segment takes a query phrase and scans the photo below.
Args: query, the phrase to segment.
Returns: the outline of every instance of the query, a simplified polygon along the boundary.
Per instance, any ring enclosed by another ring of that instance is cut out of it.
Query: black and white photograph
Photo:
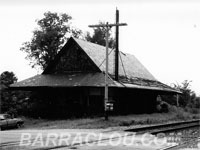
[[[0,0],[0,87],[0,150],[7,150],[131,150],[200,150],[200,145],[200,22],[200,0],[82,0]]]

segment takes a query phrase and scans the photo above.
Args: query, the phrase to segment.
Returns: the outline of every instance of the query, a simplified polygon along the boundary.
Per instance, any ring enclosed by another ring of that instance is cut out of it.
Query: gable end
[[[63,47],[56,57],[55,60],[50,63],[44,71],[43,74],[58,74],[78,72],[101,72],[99,68],[96,65],[91,59],[82,49],[73,39],[74,38],[70,38],[66,45]]]

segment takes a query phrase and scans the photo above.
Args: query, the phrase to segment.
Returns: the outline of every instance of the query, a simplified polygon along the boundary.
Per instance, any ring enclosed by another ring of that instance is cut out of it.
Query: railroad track
[[[171,132],[179,130],[181,130],[189,128],[196,127],[200,126],[200,120],[194,120],[190,121],[180,122],[164,124],[154,125],[145,127],[128,129],[124,130],[129,132],[131,134],[125,135],[127,136],[132,136],[131,132],[139,134],[145,133],[147,132],[153,134],[164,133]],[[83,143],[76,143],[72,145],[64,145],[51,147],[35,148],[32,149],[36,150],[46,150],[62,148],[67,147],[65,148],[70,148],[76,146],[87,144],[86,142],[81,142]],[[21,141],[14,141],[16,142],[12,142],[4,143],[0,145],[0,149],[8,147],[12,147],[19,146],[20,142]],[[174,146],[170,146],[159,150],[166,150],[171,149],[182,146],[182,145],[190,143],[197,139],[200,141],[200,139],[198,136],[196,139],[192,139],[183,143]],[[110,138],[104,138],[106,139],[101,139],[101,142],[106,142],[106,141],[110,140]],[[94,143],[99,142],[99,140],[93,140],[88,143]],[[111,139],[113,140],[114,140],[120,137],[115,137]],[[31,141],[33,140],[35,139],[31,139]],[[113,132],[114,131],[109,131],[111,132]],[[108,131],[104,131],[107,132],[109,132]]]
[[[159,149],[157,150],[177,150],[181,148],[184,148],[186,145],[186,147],[191,144],[198,143],[199,142],[200,144],[200,138],[195,138],[197,139],[192,139],[184,142],[180,144],[175,145],[166,147]],[[198,148],[200,148],[199,146]]]
[[[189,128],[196,127],[200,126],[200,120],[193,120],[189,121],[184,121],[172,123],[164,124],[155,125],[143,127],[135,128],[126,129],[125,131],[134,132],[138,133],[136,134],[141,134],[147,132],[153,134],[162,133],[160,132],[164,133],[180,130],[186,129]]]

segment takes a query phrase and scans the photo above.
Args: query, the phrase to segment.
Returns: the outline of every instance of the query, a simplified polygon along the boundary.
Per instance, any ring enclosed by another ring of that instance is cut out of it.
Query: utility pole
[[[115,80],[118,81],[119,71],[118,72],[119,68],[119,26],[116,26],[116,38],[115,36],[116,40],[116,44],[115,55]],[[119,22],[119,10],[116,9],[116,24],[120,23]]]
[[[107,103],[109,102],[108,95],[108,85],[109,87],[108,82],[108,68],[109,64],[108,66],[109,61],[108,58],[109,60],[108,55],[108,36],[109,32],[108,34],[110,28],[112,28],[114,26],[118,27],[119,26],[124,26],[128,25],[126,23],[122,23],[110,24],[107,22],[106,24],[96,25],[90,25],[88,26],[93,28],[96,27],[105,27],[106,29],[106,64],[105,79],[105,87],[104,102],[104,106],[105,116],[105,120],[108,120],[108,112]]]
[[[2,102],[1,102],[1,96],[2,96],[1,89],[0,89],[0,113],[1,113],[1,105],[2,105]],[[1,88],[1,87],[0,87]]]
[[[1,110],[2,106],[2,88],[0,83],[0,113],[2,113],[2,108]]]

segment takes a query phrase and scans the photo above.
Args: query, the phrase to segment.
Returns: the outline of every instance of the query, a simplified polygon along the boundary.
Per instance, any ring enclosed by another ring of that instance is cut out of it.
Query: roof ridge
[[[82,41],[87,43],[96,45],[101,47],[106,48],[105,46],[95,43],[88,41],[84,39],[79,39],[74,37],[70,37],[72,38],[76,41],[77,40]],[[127,55],[131,55],[135,57],[135,55],[130,53],[125,52],[121,50],[118,51],[121,53]],[[111,50],[114,49],[115,52],[115,48],[108,48]]]
[[[152,80],[156,80],[156,79],[147,69],[133,54],[131,54],[120,51],[120,52],[124,66],[125,67],[127,76],[135,77],[139,77]],[[101,71],[105,71],[105,61],[102,66],[101,64],[102,63],[105,56],[105,46],[100,45],[95,43],[92,43],[82,39],[73,38],[78,44],[88,55],[95,63],[98,67],[99,66]],[[113,56],[114,50],[109,56],[109,73],[114,73],[114,54]],[[120,74],[122,75],[123,73],[122,62],[119,62],[119,76]],[[111,47],[110,49],[109,47],[109,52],[112,51]]]

